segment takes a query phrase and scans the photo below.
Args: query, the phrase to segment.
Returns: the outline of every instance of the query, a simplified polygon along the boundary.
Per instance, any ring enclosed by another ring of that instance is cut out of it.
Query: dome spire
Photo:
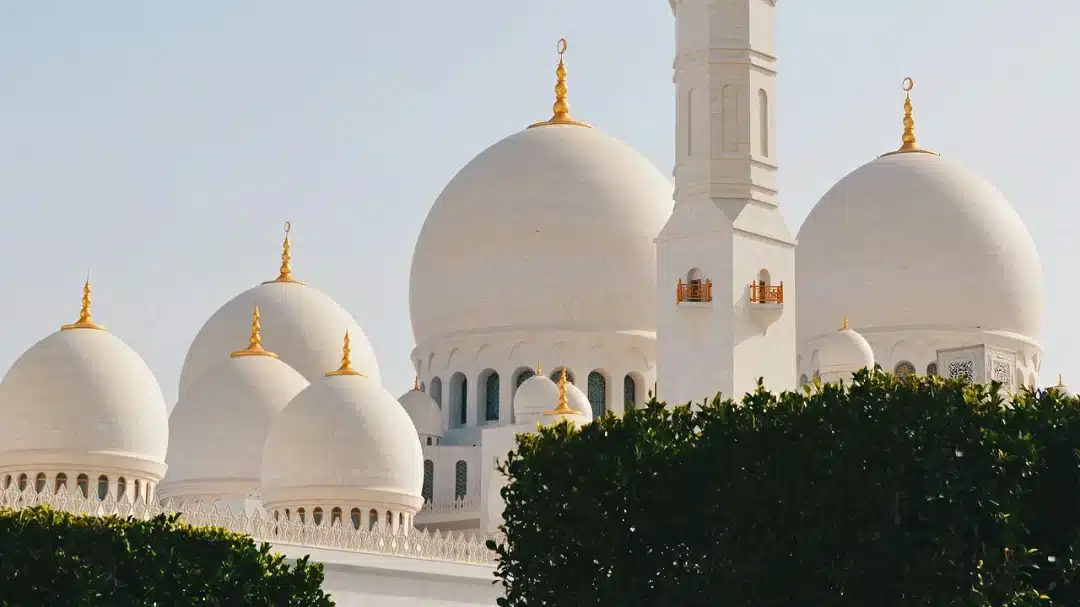
[[[569,408],[567,396],[567,379],[565,367],[562,367],[558,384],[559,392],[557,406],[554,410],[547,411],[543,414],[552,416],[559,415],[580,415],[580,412]]]
[[[251,324],[251,332],[248,345],[245,349],[232,352],[230,357],[261,356],[267,356],[277,358],[278,355],[263,348],[261,341],[261,335],[260,314],[258,306],[254,305]]]
[[[275,282],[304,284],[294,278],[291,269],[291,244],[290,239],[291,225],[291,221],[286,221],[284,226],[285,236],[282,244],[281,265],[279,271],[279,275],[275,280],[267,281],[264,284],[274,283]]]
[[[83,285],[83,293],[81,301],[81,307],[78,319],[75,323],[67,324],[62,326],[60,330],[87,329],[103,330],[103,327],[93,322],[91,316],[91,288],[89,275]]]
[[[542,376],[543,372],[542,373],[542,368],[540,362],[537,363],[536,371],[536,375],[538,376]]]
[[[344,342],[342,352],[341,365],[339,369],[325,373],[326,377],[350,375],[357,376],[365,376],[365,374],[354,369],[351,364],[351,339],[348,329],[344,337]]]
[[[421,391],[419,378],[418,376],[414,376],[414,382],[413,391]]]
[[[850,326],[849,328],[848,316],[846,315],[843,316],[842,326],[840,330],[842,331],[849,330]]]
[[[555,87],[556,99],[553,106],[553,116],[549,120],[535,123],[527,128],[533,128],[548,125],[571,125],[592,128],[589,124],[575,120],[570,116],[569,105],[567,98],[566,70],[564,60],[564,56],[568,46],[566,38],[561,38],[558,43],[557,50],[559,57],[559,62],[556,70],[557,82]]]
[[[903,124],[904,128],[901,147],[893,152],[889,152],[882,155],[885,156],[900,153],[914,152],[936,154],[937,153],[918,147],[915,131],[915,123],[913,115],[913,108],[911,100],[910,92],[916,84],[912,78],[908,77],[903,80],[902,87],[905,93],[904,114]]]

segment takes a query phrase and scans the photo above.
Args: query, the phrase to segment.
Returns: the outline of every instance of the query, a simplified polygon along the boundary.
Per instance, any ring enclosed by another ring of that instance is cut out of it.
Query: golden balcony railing
[[[711,280],[695,280],[688,282],[684,282],[681,278],[678,282],[676,295],[677,303],[690,302],[711,302],[712,298],[712,287]]]
[[[750,287],[750,301],[754,303],[783,304],[784,299],[783,282],[776,286],[763,284],[759,282],[751,282]]]

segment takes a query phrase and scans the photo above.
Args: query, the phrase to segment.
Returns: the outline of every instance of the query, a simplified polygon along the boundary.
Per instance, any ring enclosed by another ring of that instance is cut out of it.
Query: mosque
[[[92,318],[89,280],[77,319],[32,346],[8,370],[0,386],[0,506],[48,503],[78,511],[143,515],[179,508],[191,520],[245,531],[291,556],[310,554],[327,566],[327,588],[340,605],[493,605],[498,594],[483,538],[498,532],[502,507],[496,460],[512,448],[515,435],[565,418],[579,424],[642,405],[652,392],[672,404],[749,391],[760,376],[771,390],[792,390],[816,378],[838,382],[863,367],[1001,382],[1008,389],[1037,385],[1044,286],[1042,267],[1031,236],[1011,204],[986,180],[917,140],[910,78],[897,108],[898,145],[882,150],[826,192],[794,236],[781,216],[777,189],[775,0],[669,0],[676,19],[676,156],[672,181],[636,151],[570,113],[564,41],[560,41],[553,114],[483,150],[451,180],[431,208],[415,245],[409,282],[416,386],[397,399],[382,386],[377,358],[361,327],[345,308],[294,272],[288,225],[277,275],[229,300],[201,326],[186,355],[171,416],[155,376],[136,352]]]

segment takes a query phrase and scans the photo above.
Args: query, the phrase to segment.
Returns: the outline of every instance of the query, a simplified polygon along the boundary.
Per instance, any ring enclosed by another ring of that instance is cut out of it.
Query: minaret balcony
[[[705,304],[712,301],[712,285],[711,280],[692,280],[685,282],[681,279],[677,283],[676,300],[676,304]]]
[[[749,298],[751,303],[760,304],[784,304],[784,291],[782,282],[776,286],[764,284],[759,282],[752,282],[750,285],[750,291]]]

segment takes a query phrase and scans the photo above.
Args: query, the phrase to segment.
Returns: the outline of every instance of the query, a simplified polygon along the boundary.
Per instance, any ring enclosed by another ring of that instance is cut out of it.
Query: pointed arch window
[[[422,496],[425,502],[431,502],[433,499],[433,487],[434,465],[433,460],[424,460],[424,473],[422,489]]]
[[[467,463],[463,460],[458,460],[455,465],[455,499],[464,499],[467,493]]]
[[[500,416],[500,382],[499,373],[492,371],[485,377],[485,421],[490,422],[499,420]]]
[[[630,373],[624,376],[623,386],[624,392],[624,409],[629,410],[633,409],[637,406],[636,387],[636,382]]]
[[[441,410],[442,404],[442,382],[440,377],[432,377],[430,387],[429,394]]]
[[[549,378],[554,382],[558,383],[560,379],[561,373],[564,367],[559,366],[550,374]],[[566,378],[567,382],[571,383],[575,383],[575,380],[573,372],[567,368],[566,371]]]
[[[106,499],[108,492],[108,485],[109,481],[107,475],[100,475],[98,479],[98,483],[97,490],[98,499],[102,500]]]
[[[535,375],[535,370],[527,368],[518,372],[515,377],[514,382],[514,386],[515,390],[523,384],[527,380]]]
[[[607,410],[607,382],[605,376],[598,371],[593,371],[589,373],[587,380],[588,398],[591,405],[594,419],[596,419],[603,415]]]
[[[88,475],[84,474],[79,474],[77,477],[77,487],[79,491],[83,498],[88,498],[89,494],[89,480]]]

